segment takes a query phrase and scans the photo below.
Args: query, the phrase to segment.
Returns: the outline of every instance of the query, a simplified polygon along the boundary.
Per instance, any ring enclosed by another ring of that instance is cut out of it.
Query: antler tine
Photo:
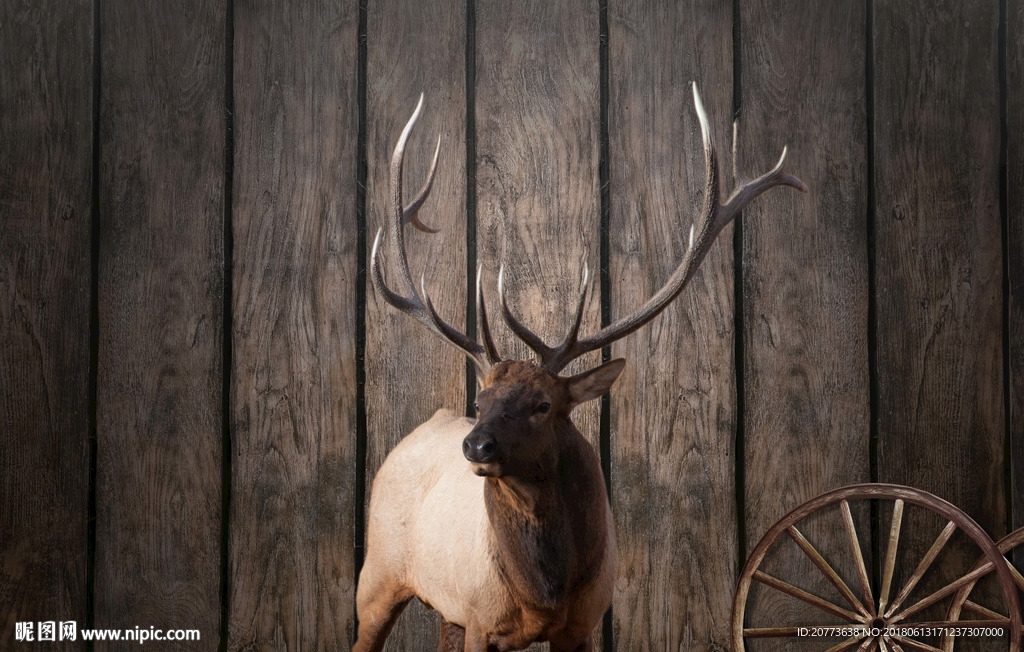
[[[484,352],[478,343],[470,339],[443,320],[435,310],[426,289],[425,276],[421,276],[421,290],[427,312],[438,332],[449,342],[460,348],[473,358],[479,368],[486,369],[487,365],[479,355]]]
[[[551,347],[547,345],[534,333],[523,324],[512,314],[507,302],[504,280],[504,266],[500,267],[498,285],[500,303],[503,317],[510,329],[540,357],[542,366],[549,367],[553,361],[561,360],[576,345],[589,295],[590,283],[589,266],[585,260],[581,278],[580,293],[573,322],[567,334],[561,343],[556,347]],[[482,306],[482,296],[477,299]]]
[[[410,224],[422,232],[429,233],[437,233],[440,231],[426,225],[418,218],[418,212],[430,193],[434,179],[435,174],[438,161],[441,142],[441,137],[439,134],[431,165],[426,180],[414,199],[403,209],[403,224]]]
[[[542,357],[543,364],[549,371],[558,372],[574,359],[586,353],[602,348],[642,327],[656,316],[682,292],[701,264],[718,234],[747,204],[766,191],[776,186],[785,185],[807,193],[808,187],[799,179],[784,171],[786,147],[774,169],[752,181],[745,181],[739,175],[737,150],[734,124],[733,169],[736,187],[725,203],[720,204],[718,162],[712,141],[709,123],[696,84],[693,87],[694,104],[700,125],[705,156],[706,176],[704,199],[702,209],[690,232],[689,246],[680,263],[666,283],[636,311],[607,326],[594,335],[570,345],[538,352]]]
[[[784,167],[785,160],[788,153],[788,147],[784,146],[776,166],[771,170],[753,181],[741,184],[735,189],[726,204],[722,206],[715,216],[716,226],[719,231],[733,219],[743,208],[748,203],[767,190],[776,186],[783,185],[794,188],[804,193],[809,193],[809,189],[803,181],[796,177],[785,172]]]
[[[409,299],[393,291],[387,287],[380,269],[378,255],[379,244],[382,236],[382,229],[378,229],[371,251],[370,267],[371,275],[375,288],[384,298],[386,302],[403,312],[413,312],[417,307],[415,301]]]
[[[585,261],[582,275],[580,295],[577,304],[577,308],[574,321],[570,329],[561,345],[559,345],[558,350],[568,351],[576,344],[586,305],[589,293],[589,266]]]
[[[554,350],[546,345],[541,339],[514,316],[508,306],[504,280],[504,264],[499,269],[498,285],[499,303],[503,318],[511,331],[540,357],[543,362],[552,356]]]
[[[393,151],[390,169],[390,193],[391,199],[389,229],[392,245],[392,254],[398,259],[400,275],[406,288],[406,294],[396,292],[387,286],[380,268],[378,252],[382,234],[379,230],[373,244],[370,263],[371,277],[375,287],[387,303],[411,316],[447,342],[457,347],[470,356],[481,371],[488,367],[483,347],[447,323],[437,314],[426,291],[425,278],[421,277],[420,289],[423,299],[418,295],[410,273],[404,238],[404,224],[410,223],[421,230],[436,232],[418,221],[416,214],[430,192],[438,159],[440,139],[435,150],[433,162],[427,179],[414,200],[403,209],[402,183],[405,145],[423,107],[423,94],[403,130]]]
[[[389,186],[391,201],[391,219],[389,223],[390,234],[392,242],[393,252],[399,260],[400,269],[409,295],[416,297],[415,287],[409,269],[404,240],[404,234],[405,214],[403,198],[403,173],[405,148],[409,137],[419,117],[425,96],[421,93],[415,109],[402,131],[393,151],[390,167]]]
[[[482,288],[482,282],[483,266],[479,264],[477,273],[476,288],[477,314],[481,337],[489,361],[493,364],[497,364],[501,359],[492,337],[490,330]]]

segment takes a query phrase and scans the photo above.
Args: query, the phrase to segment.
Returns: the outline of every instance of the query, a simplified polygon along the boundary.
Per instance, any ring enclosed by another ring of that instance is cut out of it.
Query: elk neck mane
[[[484,498],[491,529],[491,552],[495,567],[519,604],[532,611],[548,613],[557,611],[567,596],[588,582],[602,562],[606,541],[605,528],[593,528],[595,523],[603,523],[606,517],[604,499],[605,487],[596,454],[572,423],[565,419],[566,432],[561,436],[557,471],[553,476],[538,480],[488,477],[485,481]]]

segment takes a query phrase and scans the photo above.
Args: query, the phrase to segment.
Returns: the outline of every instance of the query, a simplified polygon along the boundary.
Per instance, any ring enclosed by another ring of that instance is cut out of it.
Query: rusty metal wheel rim
[[[1010,617],[995,613],[969,600],[969,596],[977,582],[975,581],[964,586],[955,594],[946,619],[951,621],[960,620],[961,613],[965,610],[984,617],[990,617],[997,616],[1010,621]],[[1024,545],[1024,527],[1012,532],[1001,539],[995,544],[1000,554],[1006,556],[1011,550]],[[1024,577],[1009,561],[1007,565],[1014,583],[1019,590],[1024,593]],[[944,652],[951,652],[954,642],[954,637],[948,636],[943,639],[942,648]],[[986,562],[983,558],[972,568],[972,572],[976,571]]]
[[[773,525],[753,549],[742,570],[734,597],[731,628],[733,652],[746,652],[745,640],[772,631],[778,636],[794,636],[797,628],[744,628],[745,611],[751,585],[770,547],[784,534],[788,534],[855,609],[856,613],[805,592],[776,578],[760,573],[756,579],[816,607],[857,623],[873,626],[878,623],[907,625],[905,618],[951,595],[971,582],[972,572],[908,607],[900,603],[913,589],[946,541],[959,529],[982,550],[984,560],[995,569],[1009,614],[1009,652],[1020,652],[1022,631],[1020,609],[1013,577],[1002,557],[996,545],[982,528],[964,512],[947,501],[926,492],[901,485],[871,483],[844,487],[825,493],[798,506]],[[931,510],[949,522],[894,601],[888,601],[904,503]],[[858,573],[862,595],[859,599],[796,528],[796,524],[819,510],[836,504],[843,513],[844,527]],[[882,589],[877,601],[871,591],[860,545],[848,505],[851,500],[893,501],[894,509],[890,524],[890,540],[885,547]],[[876,647],[883,652],[903,652],[904,647],[920,650],[927,647],[905,637],[872,636],[867,634],[848,638],[825,652],[869,652]],[[931,651],[940,652],[938,648],[927,646]]]

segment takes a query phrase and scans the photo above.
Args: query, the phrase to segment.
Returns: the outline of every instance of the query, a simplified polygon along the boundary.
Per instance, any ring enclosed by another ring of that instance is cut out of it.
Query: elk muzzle
[[[463,453],[467,460],[474,464],[474,473],[481,476],[491,476],[496,474],[497,468],[501,462],[496,438],[488,431],[477,426],[463,439]]]

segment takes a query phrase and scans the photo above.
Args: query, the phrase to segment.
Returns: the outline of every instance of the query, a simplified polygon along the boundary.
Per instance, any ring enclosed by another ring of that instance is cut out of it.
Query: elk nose
[[[478,433],[467,436],[463,442],[463,453],[467,460],[476,463],[488,463],[494,461],[496,457],[497,445],[495,440],[492,436]]]

